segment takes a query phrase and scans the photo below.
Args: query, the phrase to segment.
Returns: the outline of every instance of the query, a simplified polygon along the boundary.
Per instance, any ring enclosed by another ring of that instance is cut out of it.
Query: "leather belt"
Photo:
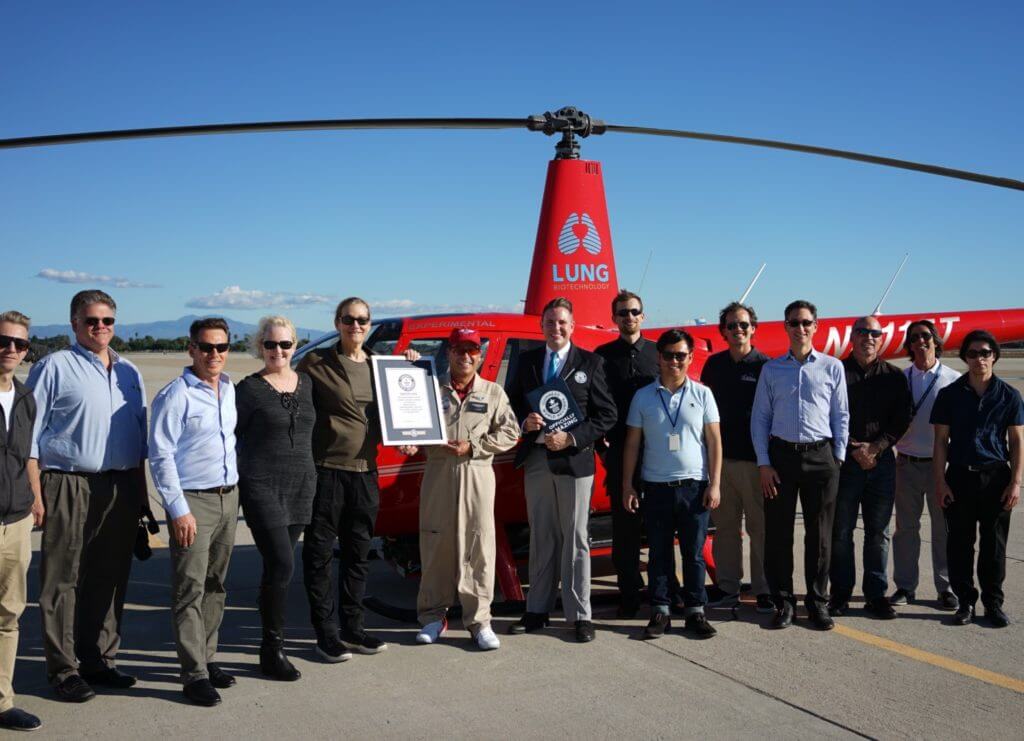
[[[897,453],[898,458],[906,460],[910,462],[919,463],[932,462],[934,458],[930,457],[922,457],[907,455],[908,454]]]
[[[804,452],[816,450],[831,444],[832,440],[827,438],[812,442],[806,443],[795,443],[775,436],[771,436],[770,441],[781,445],[787,449],[796,452]]]
[[[695,482],[698,483],[702,483],[702,481],[697,479],[679,479],[681,480],[676,480],[664,482],[660,482],[644,481],[644,486],[659,486],[671,488],[680,488],[686,485],[689,485]]]
[[[221,486],[204,489],[188,490],[196,493],[207,494],[218,494],[223,495],[232,492],[235,488],[234,484],[230,486]]]

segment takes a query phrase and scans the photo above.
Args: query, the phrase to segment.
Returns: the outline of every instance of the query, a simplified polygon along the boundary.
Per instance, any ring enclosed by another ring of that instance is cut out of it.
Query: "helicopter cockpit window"
[[[436,371],[439,377],[447,374],[449,368],[448,357],[448,343],[447,338],[417,338],[410,341],[407,349],[417,350],[422,357],[433,357]],[[489,344],[489,339],[482,338],[481,361],[485,360]]]
[[[508,338],[495,381],[508,392],[508,385],[518,369],[519,357],[522,352],[542,346],[545,341],[530,339]]]
[[[395,347],[401,335],[402,325],[402,320],[384,320],[380,323],[375,325],[369,337],[364,344],[365,348],[378,355],[393,355]]]

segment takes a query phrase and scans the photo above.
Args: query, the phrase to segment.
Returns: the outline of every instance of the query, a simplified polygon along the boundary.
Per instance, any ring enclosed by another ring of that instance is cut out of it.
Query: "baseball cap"
[[[471,343],[479,347],[483,345],[479,334],[475,329],[467,328],[454,328],[449,336],[448,341],[450,347],[455,347],[461,344]]]

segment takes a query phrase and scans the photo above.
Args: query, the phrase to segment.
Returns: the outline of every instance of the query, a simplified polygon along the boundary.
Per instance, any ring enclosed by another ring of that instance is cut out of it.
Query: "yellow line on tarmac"
[[[943,656],[935,654],[843,625],[837,623],[835,632],[868,645],[887,650],[906,657],[991,684],[1024,694],[1024,680],[1019,679],[987,670]]]
[[[150,533],[148,535],[148,541],[151,548],[164,548],[168,547],[166,543],[160,538]]]

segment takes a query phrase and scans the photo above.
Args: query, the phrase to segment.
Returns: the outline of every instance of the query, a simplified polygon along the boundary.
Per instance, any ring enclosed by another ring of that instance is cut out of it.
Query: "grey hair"
[[[278,315],[263,316],[259,321],[257,328],[249,339],[250,350],[253,356],[257,358],[262,358],[262,343],[270,329],[274,327],[282,327],[288,329],[291,335],[293,342],[297,344],[297,334],[296,329],[292,321],[286,317]]]
[[[116,312],[116,303],[112,297],[104,291],[97,289],[90,289],[81,291],[75,294],[71,301],[70,308],[70,319],[73,321],[81,310],[90,305],[97,303],[102,303],[108,306],[112,311]]]
[[[23,326],[26,330],[30,329],[31,323],[30,318],[19,311],[13,310],[10,310],[0,313],[0,323],[11,323]]]

